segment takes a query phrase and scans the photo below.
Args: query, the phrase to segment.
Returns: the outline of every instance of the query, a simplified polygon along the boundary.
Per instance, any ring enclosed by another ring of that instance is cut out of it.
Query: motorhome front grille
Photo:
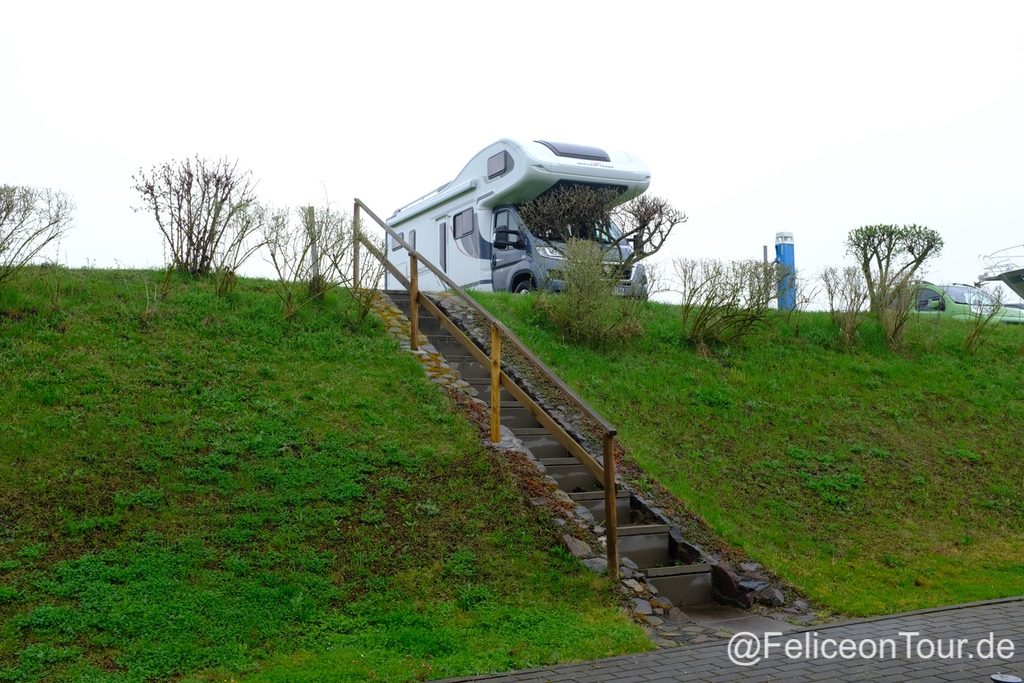
[[[617,268],[617,264],[611,263],[604,263],[604,269],[605,275],[612,276]],[[629,267],[619,275],[623,281],[630,281],[632,276],[632,267]]]

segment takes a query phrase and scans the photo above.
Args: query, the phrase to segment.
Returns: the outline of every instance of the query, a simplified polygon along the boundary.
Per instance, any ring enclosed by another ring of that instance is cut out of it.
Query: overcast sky
[[[758,258],[780,229],[795,233],[797,267],[806,274],[844,261],[843,242],[849,229],[871,223],[921,223],[941,232],[946,250],[929,272],[934,281],[973,281],[981,270],[977,257],[1024,241],[1024,2],[568,2],[564,1],[367,3],[6,2],[3,9],[0,182],[55,187],[72,194],[77,205],[75,228],[63,243],[60,258],[68,265],[157,267],[164,256],[153,218],[133,211],[132,173],[161,161],[191,155],[235,157],[259,179],[260,198],[279,207],[322,202],[325,195],[348,210],[357,195],[382,216],[452,178],[478,150],[502,137],[564,141],[629,151],[643,159],[652,171],[651,192],[665,197],[691,216],[659,257]],[[248,272],[266,272],[257,262]]]

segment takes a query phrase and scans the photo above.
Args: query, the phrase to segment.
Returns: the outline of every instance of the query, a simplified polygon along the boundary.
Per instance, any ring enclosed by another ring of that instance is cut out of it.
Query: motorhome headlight
[[[536,250],[539,255],[546,258],[560,260],[564,259],[563,255],[556,249],[550,246],[542,245],[537,247]]]

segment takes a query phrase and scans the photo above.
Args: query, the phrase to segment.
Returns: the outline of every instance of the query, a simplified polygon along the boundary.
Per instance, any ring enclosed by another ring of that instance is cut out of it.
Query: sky
[[[356,196],[382,216],[453,178],[477,151],[500,138],[545,139],[626,150],[642,159],[652,171],[651,191],[690,216],[653,260],[667,267],[674,258],[758,259],[780,230],[794,233],[797,269],[808,277],[826,266],[848,264],[843,243],[850,229],[871,223],[916,223],[936,229],[946,244],[927,274],[935,282],[973,282],[981,271],[980,256],[1024,241],[1024,2],[633,2],[576,1],[331,3],[327,2],[35,2],[6,3],[2,10],[0,109],[0,182],[60,188],[76,201],[75,224],[55,256],[68,266],[158,267],[165,259],[153,216],[138,211],[131,175],[174,157],[229,157],[253,172],[261,200],[278,207],[330,202],[349,211]],[[250,274],[270,273],[258,259],[243,269]]]

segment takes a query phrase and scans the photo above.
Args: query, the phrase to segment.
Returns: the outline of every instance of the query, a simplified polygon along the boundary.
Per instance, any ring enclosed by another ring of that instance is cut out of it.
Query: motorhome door
[[[516,275],[522,273],[524,268],[528,269],[526,245],[526,237],[521,229],[516,214],[510,209],[498,209],[494,214],[493,244],[491,261],[492,271],[492,286],[495,291],[513,291]]]

